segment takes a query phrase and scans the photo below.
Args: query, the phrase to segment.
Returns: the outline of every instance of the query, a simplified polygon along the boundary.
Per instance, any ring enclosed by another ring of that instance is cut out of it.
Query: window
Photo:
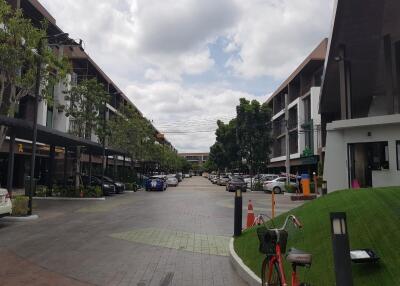
[[[397,169],[400,170],[400,141],[397,141],[396,144],[396,150],[397,152],[396,151],[397,159]]]

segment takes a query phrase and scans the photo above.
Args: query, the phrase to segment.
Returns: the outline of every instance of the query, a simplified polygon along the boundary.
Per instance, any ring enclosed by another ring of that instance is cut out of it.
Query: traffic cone
[[[248,207],[247,219],[247,223],[246,227],[248,228],[253,226],[254,225],[255,217],[253,209],[253,206],[251,200],[249,200]]]

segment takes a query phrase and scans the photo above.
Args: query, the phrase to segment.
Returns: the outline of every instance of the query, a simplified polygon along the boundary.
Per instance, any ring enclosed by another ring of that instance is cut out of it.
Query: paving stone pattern
[[[212,255],[229,256],[229,243],[230,237],[193,233],[163,229],[147,228],[149,229],[142,229],[130,231],[122,233],[112,234],[111,237],[119,239],[151,245],[187,251],[192,252]]]

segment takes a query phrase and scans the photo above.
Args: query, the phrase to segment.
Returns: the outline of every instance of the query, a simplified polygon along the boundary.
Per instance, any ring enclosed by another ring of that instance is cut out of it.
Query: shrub
[[[100,186],[93,186],[89,187],[82,189],[83,195],[84,197],[95,198],[102,197],[103,194],[101,189]]]
[[[47,187],[48,186],[38,185],[36,188],[36,192],[35,196],[40,197],[44,197],[51,196],[52,194]]]
[[[287,193],[296,193],[297,191],[297,187],[291,184],[285,184],[285,189]]]
[[[263,186],[261,182],[259,181],[257,181],[253,186],[253,191],[263,191]]]
[[[25,196],[17,196],[13,199],[12,200],[12,215],[17,216],[26,216],[28,213],[28,207],[29,197]]]

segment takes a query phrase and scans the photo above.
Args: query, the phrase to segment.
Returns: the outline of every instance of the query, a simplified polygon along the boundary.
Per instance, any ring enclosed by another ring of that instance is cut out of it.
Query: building
[[[324,177],[327,181],[328,191],[332,191],[354,187],[375,187],[400,185],[400,47],[400,2],[396,0],[383,0],[379,1],[371,0],[338,0],[335,5],[336,10],[328,50],[321,93],[320,110],[322,117],[324,156]]]
[[[274,172],[285,171],[286,151],[286,125],[288,128],[290,156],[291,173],[299,173],[316,171],[321,144],[321,136],[320,129],[321,119],[318,111],[319,95],[327,44],[327,39],[324,39],[298,67],[281,85],[268,99],[267,103],[273,112],[271,125],[274,140],[271,155],[270,163],[268,167]],[[285,97],[287,97],[287,102],[285,105]]]
[[[189,163],[199,165],[197,166],[201,166],[208,160],[209,156],[209,153],[179,153],[178,155],[186,159]]]
[[[80,146],[82,150],[81,158],[81,169],[77,172],[89,174],[101,174],[102,166],[104,158],[106,173],[112,176],[120,172],[126,173],[131,166],[138,167],[135,158],[127,158],[125,153],[106,146],[105,150],[94,132],[85,132],[84,138],[79,138],[70,133],[75,129],[83,126],[76,126],[72,118],[67,116],[63,107],[67,104],[64,93],[84,79],[96,78],[105,87],[105,91],[110,95],[110,100],[106,105],[106,119],[118,115],[118,107],[125,105],[130,105],[140,114],[140,112],[129,99],[84,50],[79,43],[69,38],[60,45],[53,46],[53,52],[61,56],[65,56],[71,62],[72,70],[67,77],[67,84],[58,84],[48,87],[53,98],[54,104],[49,106],[46,101],[40,101],[38,108],[38,140],[35,165],[35,177],[39,179],[39,184],[51,186],[58,181],[66,182],[67,178],[76,172],[74,162],[77,158],[76,146]],[[25,177],[30,173],[30,161],[32,153],[32,124],[34,116],[34,94],[28,94],[19,101],[18,108],[14,118],[0,116],[0,125],[8,126],[8,136],[0,151],[0,182],[2,186],[6,186],[10,189],[23,187]],[[14,8],[20,8],[26,18],[30,19],[33,25],[39,26],[45,19],[48,23],[47,32],[49,36],[64,32],[57,26],[56,21],[44,7],[36,0],[6,0]],[[157,142],[175,150],[171,143],[153,127],[155,137]]]

